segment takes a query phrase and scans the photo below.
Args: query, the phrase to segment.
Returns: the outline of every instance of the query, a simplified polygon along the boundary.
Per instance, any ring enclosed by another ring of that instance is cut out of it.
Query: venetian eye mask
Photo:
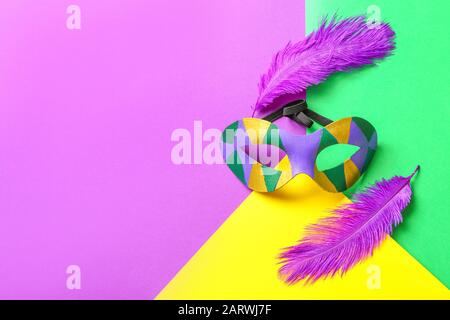
[[[246,118],[237,121],[228,126],[222,134],[223,150],[224,159],[231,171],[250,189],[261,192],[271,192],[280,188],[298,174],[306,174],[316,181],[322,188],[330,192],[341,192],[351,187],[367,169],[372,159],[377,146],[377,134],[373,126],[367,121],[358,117],[348,117],[334,122],[308,109],[304,100],[300,100],[290,104],[263,119],[253,118]],[[334,167],[320,171],[317,165],[318,154],[325,149],[336,144],[344,144],[353,145],[359,148],[352,156]],[[310,127],[314,121],[325,127],[303,136],[292,134],[278,127],[272,122],[283,116],[287,116],[300,123]]]

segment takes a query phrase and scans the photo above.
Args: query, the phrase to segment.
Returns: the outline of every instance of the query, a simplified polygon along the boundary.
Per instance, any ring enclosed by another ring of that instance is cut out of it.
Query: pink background
[[[0,298],[131,298],[144,299],[153,298],[249,193],[224,166],[192,165],[173,166],[170,157],[172,131],[177,128],[192,129],[194,120],[202,120],[204,128],[223,128],[236,119],[251,115],[250,107],[256,99],[258,77],[267,68],[273,53],[288,41],[301,38],[304,33],[304,1],[263,1],[217,0],[213,1],[79,0],[9,0],[0,3]],[[66,285],[66,267],[72,264],[81,266],[81,290],[67,290]],[[81,6],[82,30],[68,30],[66,8],[71,3]]]

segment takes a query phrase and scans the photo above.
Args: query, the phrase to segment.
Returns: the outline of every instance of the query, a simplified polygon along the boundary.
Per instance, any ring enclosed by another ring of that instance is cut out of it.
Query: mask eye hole
[[[245,153],[254,161],[262,164],[268,167],[275,168],[283,158],[286,154],[282,149],[274,145],[264,144],[260,144],[254,145],[250,144],[242,148]]]
[[[354,145],[348,144],[336,144],[326,148],[319,153],[316,159],[316,165],[319,171],[324,171],[333,168],[340,165],[353,156],[360,148],[360,147]]]

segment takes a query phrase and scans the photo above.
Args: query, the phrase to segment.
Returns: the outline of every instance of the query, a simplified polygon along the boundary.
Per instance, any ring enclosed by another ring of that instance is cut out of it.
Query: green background
[[[429,1],[371,0],[345,0],[338,1],[306,0],[306,27],[308,33],[316,28],[322,16],[337,13],[341,17],[367,13],[368,6],[373,5],[379,6],[382,20],[390,23],[397,35],[396,40],[397,48],[392,56],[378,65],[349,73],[336,74],[325,82],[308,90],[308,102],[312,109],[334,120],[349,116],[360,116],[371,122],[378,131],[379,145],[371,166],[360,185],[366,185],[382,178],[389,178],[395,175],[409,175],[418,164],[422,165],[420,173],[413,181],[413,200],[404,213],[404,223],[397,228],[393,236],[404,248],[449,288],[450,284],[449,260],[450,256],[450,218],[449,123],[450,118],[449,101],[449,50],[448,17],[450,13],[450,0]]]

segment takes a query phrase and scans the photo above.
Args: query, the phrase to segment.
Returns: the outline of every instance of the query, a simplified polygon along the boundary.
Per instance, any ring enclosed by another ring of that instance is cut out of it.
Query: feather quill
[[[312,283],[321,278],[331,277],[337,274],[343,275],[360,261],[372,255],[375,248],[379,246],[386,237],[392,233],[394,227],[402,222],[403,218],[401,213],[410,202],[412,191],[409,183],[419,169],[419,165],[414,172],[408,177],[395,176],[388,180],[382,180],[367,188],[360,193],[355,194],[354,202],[334,209],[331,216],[321,219],[317,224],[313,224],[306,227],[306,236],[296,245],[288,248],[280,255],[282,266],[279,271],[282,278],[290,285],[304,279],[306,283]]]
[[[347,70],[373,64],[378,60],[390,55],[395,46],[394,41],[395,33],[387,23],[380,23],[379,25],[370,27],[365,21],[365,16],[351,17],[338,22],[335,15],[328,24],[326,17],[323,19],[317,31],[313,32],[304,39],[296,43],[289,42],[284,49],[275,54],[270,67],[266,74],[261,76],[259,86],[259,96],[254,107],[255,111],[260,111],[267,108],[276,98],[286,94],[297,94],[302,92],[309,86],[318,84],[323,81],[334,72]]]

